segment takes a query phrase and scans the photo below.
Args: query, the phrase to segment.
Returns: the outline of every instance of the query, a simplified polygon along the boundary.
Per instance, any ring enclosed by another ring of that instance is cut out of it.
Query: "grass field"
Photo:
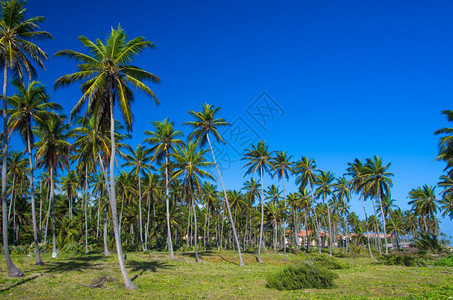
[[[49,254],[43,254],[44,267],[34,266],[34,258],[23,255],[16,255],[12,258],[27,276],[15,279],[7,277],[5,262],[2,260],[0,266],[0,299],[18,298],[83,299],[119,299],[126,298],[141,299],[148,298],[171,299],[236,299],[240,298],[261,299],[293,299],[314,298],[343,299],[376,297],[383,298],[394,297],[410,299],[436,298],[443,299],[453,299],[453,267],[422,267],[386,266],[367,258],[343,258],[339,260],[350,267],[335,271],[339,276],[334,289],[320,290],[313,289],[294,291],[277,291],[266,287],[266,275],[284,265],[304,258],[304,254],[300,255],[288,254],[263,254],[264,264],[258,264],[254,254],[244,253],[246,266],[242,268],[238,266],[236,253],[228,251],[220,252],[201,252],[202,264],[197,264],[191,253],[178,253],[174,261],[167,260],[167,254],[159,252],[141,253],[127,253],[126,265],[130,276],[139,289],[138,291],[128,291],[124,289],[115,254],[105,258],[100,254],[78,255],[61,255],[56,259],[51,259]]]

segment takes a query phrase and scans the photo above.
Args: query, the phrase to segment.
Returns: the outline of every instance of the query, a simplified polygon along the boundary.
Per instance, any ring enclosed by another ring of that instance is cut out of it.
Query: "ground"
[[[121,299],[125,298],[138,299],[150,298],[163,299],[287,299],[320,298],[333,299],[370,298],[368,297],[419,299],[427,298],[452,299],[453,293],[453,268],[428,266],[422,267],[386,266],[368,258],[341,258],[342,263],[348,264],[349,268],[334,271],[339,275],[334,289],[320,290],[311,289],[295,291],[277,291],[266,287],[266,275],[284,265],[304,258],[304,254],[262,254],[264,264],[258,264],[254,253],[244,253],[245,267],[238,266],[237,253],[230,251],[212,252],[201,252],[202,264],[196,264],[192,253],[184,253],[176,252],[176,260],[168,260],[168,253],[160,252],[138,253],[127,253],[126,267],[132,280],[139,289],[135,291],[128,291],[124,289],[117,261],[117,257],[113,254],[106,258],[100,254],[76,255],[62,254],[56,259],[52,259],[48,253],[42,256],[45,263],[44,267],[34,265],[34,258],[24,255],[14,255],[12,258],[27,276],[20,278],[7,278],[6,267],[3,259],[0,264],[0,295],[1,299],[22,298],[30,298]]]

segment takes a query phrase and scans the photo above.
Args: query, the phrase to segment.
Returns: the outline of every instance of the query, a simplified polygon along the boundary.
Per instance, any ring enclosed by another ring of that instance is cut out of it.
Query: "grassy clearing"
[[[61,255],[56,259],[51,259],[49,254],[43,254],[44,267],[34,266],[34,258],[23,255],[17,255],[12,258],[25,273],[26,277],[16,279],[8,278],[4,259],[0,265],[0,299],[19,298],[82,298],[117,299],[126,298],[200,299],[234,299],[241,298],[264,299],[339,298],[397,297],[413,299],[432,298],[448,298],[453,295],[453,267],[428,266],[422,267],[385,266],[367,258],[341,258],[340,261],[348,265],[347,269],[334,270],[340,277],[335,280],[336,288],[324,290],[309,289],[294,291],[280,291],[267,288],[265,279],[268,274],[291,262],[306,258],[304,255],[263,254],[264,264],[258,264],[254,254],[244,253],[246,267],[242,268],[238,266],[236,252],[225,251],[221,252],[201,252],[203,264],[197,264],[191,253],[178,253],[174,261],[167,260],[167,253],[158,252],[142,253],[127,253],[127,268],[131,277],[140,290],[127,292],[123,287],[122,280],[115,255],[106,258],[100,254],[78,255]]]

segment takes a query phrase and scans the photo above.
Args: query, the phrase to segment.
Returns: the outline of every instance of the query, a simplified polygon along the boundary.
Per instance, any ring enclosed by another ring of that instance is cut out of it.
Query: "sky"
[[[408,191],[425,184],[436,185],[444,167],[443,163],[436,161],[438,137],[432,135],[436,129],[450,126],[440,111],[452,108],[453,84],[453,27],[451,21],[453,1],[389,1],[385,0],[329,1],[116,1],[82,0],[78,1],[30,0],[27,6],[28,16],[44,15],[48,20],[40,27],[53,35],[54,40],[37,42],[49,55],[45,72],[40,70],[38,80],[47,86],[53,102],[61,103],[67,115],[81,96],[79,85],[53,91],[54,79],[77,70],[75,63],[53,55],[61,49],[84,51],[77,37],[83,35],[92,40],[104,40],[112,28],[121,24],[130,38],[142,36],[155,43],[156,48],[142,53],[133,63],[160,77],[160,84],[150,85],[160,101],[159,107],[143,94],[137,93],[132,109],[135,119],[130,144],[134,147],[145,139],[144,131],[153,129],[150,122],[170,118],[179,130],[188,133],[191,129],[181,123],[191,120],[188,110],[200,111],[202,102],[222,107],[218,114],[231,123],[231,127],[220,129],[228,145],[215,147],[227,189],[240,189],[245,180],[242,157],[244,150],[259,140],[265,140],[271,150],[284,150],[296,160],[304,156],[314,158],[318,168],[343,176],[348,162],[377,155],[391,165],[389,171],[394,173],[392,195],[402,209],[408,209]],[[453,221],[442,219],[441,231],[453,236]],[[360,201],[354,196],[351,202],[352,209],[363,217]],[[297,190],[293,177],[286,185],[289,193]],[[282,184],[266,175],[263,184]],[[16,138],[12,147],[23,148],[23,143]]]

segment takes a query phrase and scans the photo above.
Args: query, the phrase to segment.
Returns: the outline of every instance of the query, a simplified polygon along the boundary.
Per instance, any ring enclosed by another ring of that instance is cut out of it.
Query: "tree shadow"
[[[91,269],[94,267],[101,266],[101,263],[92,263],[105,257],[98,255],[90,255],[88,256],[80,256],[76,258],[72,258],[59,261],[51,261],[46,263],[44,267],[48,272],[57,273],[72,271],[82,272],[86,270]]]
[[[4,288],[0,289],[0,293],[4,292],[21,285],[33,280],[34,280],[39,277],[38,275],[34,275],[34,276],[29,277],[21,280],[17,282],[6,288]]]
[[[139,261],[131,260],[126,262],[126,267],[131,268],[131,272],[140,272],[139,275],[135,275],[133,279],[131,280],[134,280],[139,276],[143,275],[143,273],[148,271],[155,272],[159,269],[167,269],[171,266],[167,264],[162,262],[156,261]]]

